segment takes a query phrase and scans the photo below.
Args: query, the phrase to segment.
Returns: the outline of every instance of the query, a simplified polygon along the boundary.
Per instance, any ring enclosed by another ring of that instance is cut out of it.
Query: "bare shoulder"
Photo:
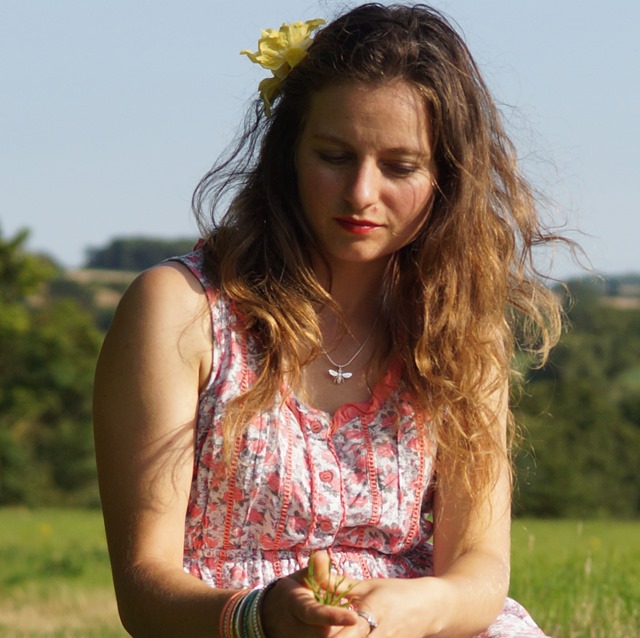
[[[153,366],[169,358],[179,357],[182,363],[193,369],[198,369],[201,380],[205,377],[210,360],[211,340],[210,318],[206,294],[195,276],[183,265],[177,262],[167,262],[144,271],[131,284],[121,299],[105,341],[103,355],[113,350],[120,358],[125,353],[144,359],[154,359]]]
[[[137,276],[128,289],[122,299],[119,309],[129,310],[129,308],[154,310],[174,315],[176,319],[183,315],[193,314],[194,311],[199,311],[206,307],[206,296],[201,285],[187,267],[178,262],[167,262],[148,269]]]
[[[196,278],[183,265],[168,263],[147,270],[136,278],[123,296],[105,340],[96,369],[94,388],[94,434],[101,497],[115,579],[127,583],[129,566],[137,562],[151,564],[161,555],[166,564],[181,568],[185,512],[188,500],[194,460],[193,455],[200,390],[210,371],[211,352],[209,312],[205,294]]]

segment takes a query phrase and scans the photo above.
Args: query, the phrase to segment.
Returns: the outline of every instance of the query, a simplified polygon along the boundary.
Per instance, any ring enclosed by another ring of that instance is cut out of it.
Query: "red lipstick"
[[[334,220],[345,230],[354,234],[366,234],[373,231],[381,225],[369,220],[352,217],[339,217]]]

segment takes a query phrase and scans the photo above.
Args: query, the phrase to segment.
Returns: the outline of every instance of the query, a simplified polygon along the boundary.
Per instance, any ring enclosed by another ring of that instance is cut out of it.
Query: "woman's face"
[[[324,256],[331,265],[340,262],[367,262],[386,261],[391,254],[412,241],[427,219],[434,190],[435,176],[431,145],[431,127],[424,103],[418,91],[408,83],[399,80],[381,85],[347,84],[332,85],[316,93],[312,98],[296,155],[297,178],[303,211]]]

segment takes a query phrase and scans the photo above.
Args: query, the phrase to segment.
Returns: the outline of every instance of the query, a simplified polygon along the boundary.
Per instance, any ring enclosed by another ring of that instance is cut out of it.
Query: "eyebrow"
[[[389,153],[395,155],[403,155],[427,161],[431,159],[431,154],[423,152],[419,149],[400,146],[387,149],[384,150],[385,153]],[[318,132],[311,135],[312,140],[317,141],[326,142],[348,147],[351,145],[342,138],[334,134]]]

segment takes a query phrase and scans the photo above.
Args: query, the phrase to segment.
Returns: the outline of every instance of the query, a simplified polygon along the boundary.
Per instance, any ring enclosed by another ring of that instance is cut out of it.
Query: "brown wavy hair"
[[[284,379],[295,386],[306,363],[322,351],[316,308],[332,303],[330,295],[319,285],[308,258],[316,243],[301,211],[293,158],[313,94],[334,83],[381,84],[402,79],[420,91],[433,126],[433,149],[437,170],[437,188],[430,216],[416,238],[390,258],[381,293],[381,320],[388,342],[380,346],[378,359],[399,355],[404,363],[403,383],[413,396],[419,409],[432,420],[440,454],[465,481],[471,495],[485,495],[495,481],[495,457],[505,452],[496,435],[494,407],[491,397],[508,379],[516,343],[543,361],[560,334],[561,316],[558,301],[538,276],[533,260],[533,248],[563,239],[542,224],[532,190],[518,169],[515,150],[504,130],[501,116],[465,43],[444,16],[428,6],[364,4],[340,16],[317,33],[306,58],[287,75],[268,119],[258,101],[247,117],[241,137],[197,186],[193,204],[206,237],[206,265],[209,276],[231,297],[246,316],[249,330],[258,337],[261,353],[261,371],[256,383],[230,406],[225,423],[228,443],[241,433],[249,418],[273,400]]]

